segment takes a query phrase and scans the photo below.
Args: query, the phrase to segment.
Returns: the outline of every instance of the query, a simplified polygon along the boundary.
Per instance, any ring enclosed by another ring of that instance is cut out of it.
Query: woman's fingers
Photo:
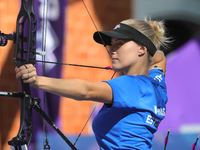
[[[17,79],[21,78],[22,79],[24,83],[28,83],[31,85],[29,86],[36,87],[37,87],[38,82],[38,78],[37,74],[36,69],[32,64],[26,64],[18,68],[17,67],[15,68],[16,76]]]
[[[26,82],[31,81],[33,80],[28,80],[34,77],[35,76],[37,76],[36,70],[34,66],[31,64],[26,64],[18,68],[15,68],[16,73],[16,77],[18,80],[21,76],[21,80],[22,79]]]

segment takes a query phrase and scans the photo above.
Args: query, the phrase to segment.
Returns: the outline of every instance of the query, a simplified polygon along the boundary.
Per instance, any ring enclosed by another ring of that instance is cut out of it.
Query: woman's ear
[[[146,52],[147,54],[147,48],[145,47],[146,46],[140,45],[138,53],[139,56],[143,56]]]

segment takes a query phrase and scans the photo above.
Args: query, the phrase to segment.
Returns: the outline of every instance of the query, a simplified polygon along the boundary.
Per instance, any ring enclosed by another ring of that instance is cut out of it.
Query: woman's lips
[[[116,58],[112,58],[112,61],[119,60]]]

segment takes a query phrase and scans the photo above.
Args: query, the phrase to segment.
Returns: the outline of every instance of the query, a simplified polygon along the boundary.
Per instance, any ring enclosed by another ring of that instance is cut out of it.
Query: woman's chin
[[[121,74],[122,70],[123,69],[115,68],[111,68],[116,72],[117,72]]]

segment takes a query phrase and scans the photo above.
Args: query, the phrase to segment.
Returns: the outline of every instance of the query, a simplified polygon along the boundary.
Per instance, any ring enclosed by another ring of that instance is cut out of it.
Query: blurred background
[[[91,15],[98,30],[112,30],[116,24],[123,20],[131,18],[142,19],[146,16],[154,20],[164,20],[166,25],[168,35],[173,37],[174,41],[168,49],[163,49],[167,58],[167,65],[166,80],[169,99],[167,105],[167,110],[166,117],[161,123],[158,130],[155,135],[153,150],[157,150],[164,149],[164,139],[167,134],[168,128],[170,128],[169,142],[166,149],[175,150],[179,149],[184,150],[192,149],[192,146],[200,132],[200,66],[200,0],[170,0],[166,1],[154,0],[84,0],[85,4]],[[107,52],[103,46],[98,44],[93,41],[93,34],[96,29],[81,0],[48,0],[47,25],[46,42],[46,60],[56,62],[61,62],[103,67],[111,66],[110,58]],[[80,102],[46,93],[46,103],[43,102],[43,92],[32,89],[32,96],[42,98],[41,106],[46,105],[46,112],[66,136],[74,143],[94,108],[96,108],[91,118],[82,133],[76,145],[77,148],[83,150],[97,150],[98,146],[95,140],[91,127],[92,120],[102,105],[91,102]],[[16,136],[19,128],[20,114],[20,99],[0,97],[0,150],[6,150],[10,149],[6,142]],[[45,75],[50,77],[63,78],[78,78],[90,81],[99,81],[112,79],[113,71],[108,70],[46,64]],[[14,65],[13,60],[15,44],[11,41],[4,47],[0,47],[0,91],[20,91],[20,82],[15,79]],[[11,33],[16,30],[16,20],[20,7],[20,0],[0,0],[0,31],[6,34]],[[33,136],[29,150],[37,150],[43,149],[43,142],[45,138],[43,131],[43,119],[33,110]],[[44,5],[47,5],[47,1],[43,0],[35,0],[35,11],[38,20],[37,27],[37,51],[41,51],[42,47],[42,24],[45,20],[43,14]],[[66,150],[71,148],[47,125],[47,134],[51,148],[52,149]],[[42,75],[42,65],[37,62],[38,74]],[[196,149],[200,148],[199,141]],[[40,60],[39,55],[36,59]],[[116,73],[115,77],[119,76]]]

